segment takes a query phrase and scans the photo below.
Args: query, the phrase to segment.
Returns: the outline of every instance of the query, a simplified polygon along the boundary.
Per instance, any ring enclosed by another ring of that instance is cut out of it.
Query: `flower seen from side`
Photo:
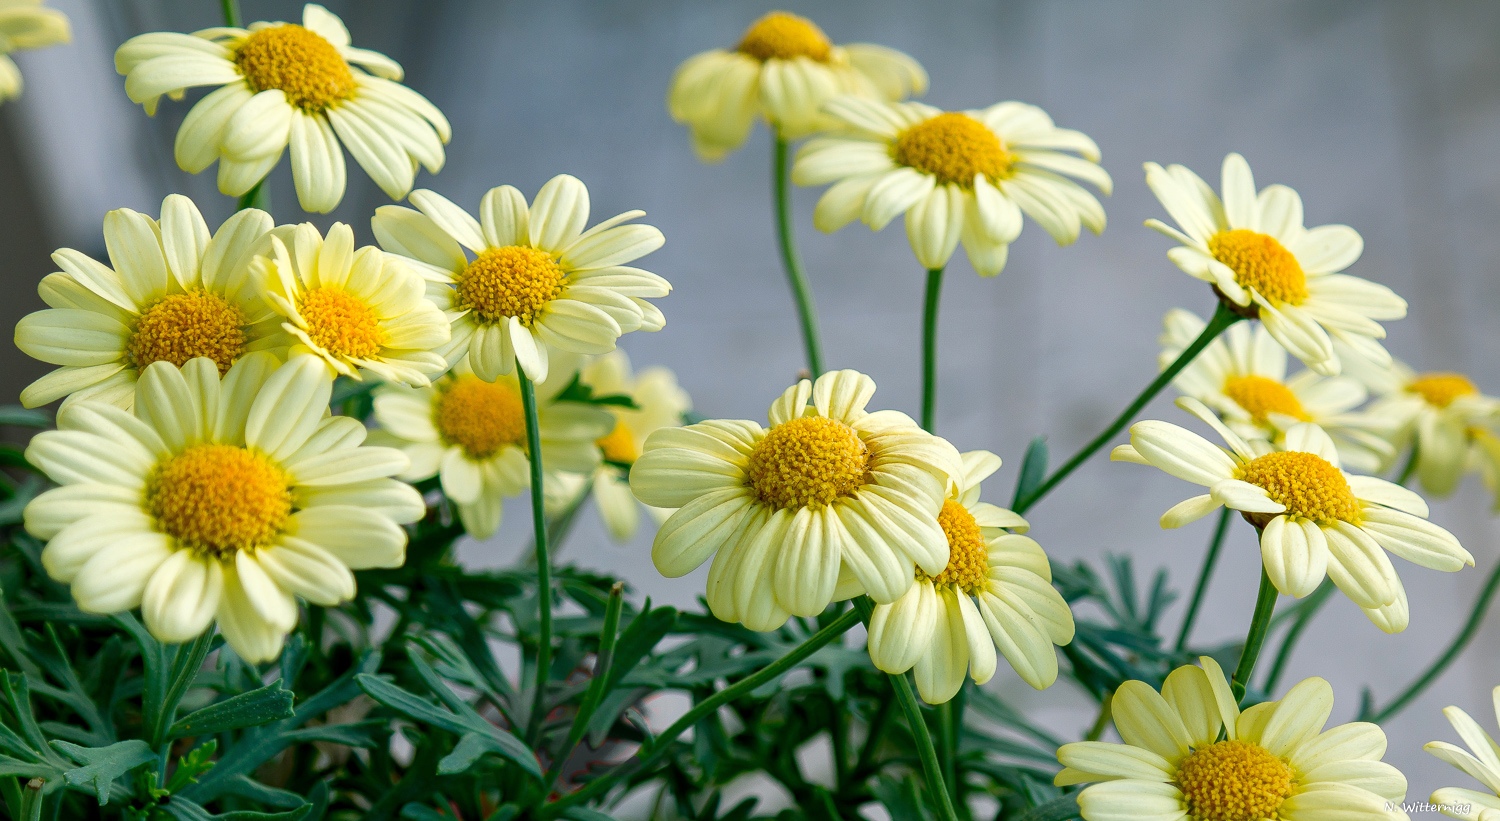
[[[1465,474],[1473,470],[1489,476],[1496,457],[1493,441],[1495,424],[1500,421],[1500,399],[1483,393],[1467,375],[1455,372],[1416,372],[1403,362],[1394,361],[1381,375],[1375,389],[1380,396],[1368,409],[1369,416],[1382,422],[1397,448],[1411,448],[1416,462],[1415,473],[1425,491],[1437,497],[1446,497],[1455,490]]]
[[[40,0],[0,0],[0,102],[19,96],[23,89],[23,80],[19,68],[9,55],[16,52],[37,49],[70,42],[71,32],[69,20],[61,11],[45,7]]]

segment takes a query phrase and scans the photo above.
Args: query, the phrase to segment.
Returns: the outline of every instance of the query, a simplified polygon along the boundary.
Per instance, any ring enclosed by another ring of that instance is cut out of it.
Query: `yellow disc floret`
[[[843,422],[824,417],[800,417],[775,426],[761,440],[750,454],[747,467],[748,485],[763,503],[780,509],[824,506],[851,494],[865,483],[870,455],[868,449],[855,431]]]
[[[625,464],[633,464],[640,456],[640,452],[637,446],[634,434],[624,421],[617,419],[614,427],[610,433],[597,441],[605,461]]]
[[[1293,773],[1289,765],[1259,745],[1240,740],[1224,740],[1195,750],[1182,760],[1178,768],[1176,783],[1182,793],[1189,817],[1198,821],[1258,821],[1278,818],[1281,806],[1291,794],[1294,786]]]
[[[492,324],[516,317],[529,328],[544,307],[561,293],[566,273],[554,258],[545,251],[521,246],[506,246],[485,251],[469,264],[457,281],[457,307],[469,310],[481,322]]]
[[[162,531],[187,548],[225,559],[237,551],[268,545],[281,532],[294,507],[289,476],[262,453],[238,446],[211,443],[194,445],[156,465],[146,483],[146,505]]]
[[[1010,168],[1011,158],[996,134],[984,124],[963,113],[947,112],[935,116],[902,131],[895,140],[892,157],[898,163],[932,175],[941,183],[971,187],[977,175],[983,175],[992,181],[1000,179]]]
[[[335,357],[349,359],[366,359],[378,355],[386,339],[374,310],[361,299],[340,288],[321,287],[309,290],[301,296],[297,308],[307,325],[306,333],[312,342]]]
[[[763,62],[770,59],[788,60],[803,57],[819,62],[828,62],[832,52],[832,44],[823,31],[813,22],[803,17],[783,11],[772,11],[761,18],[747,29],[736,50]]]
[[[980,529],[972,514],[959,502],[950,499],[945,501],[938,517],[938,521],[947,538],[950,551],[949,562],[941,574],[930,578],[934,585],[957,585],[965,594],[974,594],[986,587],[989,569],[987,545]],[[916,578],[920,581],[928,577],[919,569]]]
[[[1318,455],[1296,451],[1268,453],[1251,460],[1238,469],[1238,478],[1265,489],[1271,499],[1286,507],[1286,514],[1324,524],[1340,521],[1358,524],[1360,520],[1360,506],[1341,470]]]
[[[1478,388],[1469,378],[1459,373],[1443,372],[1421,374],[1406,387],[1407,391],[1418,395],[1431,405],[1444,409],[1459,397],[1478,394]]]
[[[193,358],[207,357],[216,363],[222,376],[243,353],[246,342],[245,317],[241,310],[217,295],[206,291],[191,291],[167,296],[142,311],[127,347],[127,355],[137,368],[142,369],[156,361],[165,361],[180,367]]]
[[[1275,238],[1269,235],[1245,229],[1232,229],[1214,234],[1208,240],[1208,248],[1214,258],[1232,270],[1239,285],[1255,291],[1273,303],[1300,304],[1309,297],[1305,274],[1296,257]]]
[[[444,441],[461,448],[470,458],[481,459],[491,456],[506,445],[523,446],[526,440],[525,413],[519,392],[507,384],[487,382],[472,375],[457,376],[441,389],[434,413],[434,422]]]
[[[313,31],[296,24],[283,24],[255,30],[240,45],[234,59],[236,64],[254,91],[283,90],[289,104],[308,111],[321,111],[352,96],[356,89],[356,81],[349,65],[332,43]]]
[[[1285,384],[1276,380],[1255,375],[1229,377],[1224,384],[1223,392],[1250,415],[1256,423],[1266,424],[1271,413],[1289,416],[1302,421],[1309,421],[1310,417],[1297,397]]]

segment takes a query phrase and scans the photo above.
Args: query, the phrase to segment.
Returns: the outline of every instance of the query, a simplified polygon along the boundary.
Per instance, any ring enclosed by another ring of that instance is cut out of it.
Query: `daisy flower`
[[[937,518],[950,548],[947,566],[935,577],[918,570],[912,588],[894,603],[876,605],[869,626],[868,651],[876,667],[889,674],[902,674],[914,667],[918,692],[927,703],[944,703],[958,694],[967,673],[978,685],[987,682],[997,670],[997,647],[1024,680],[1038,690],[1053,684],[1059,671],[1053,646],[1071,642],[1075,626],[1068,604],[1051,584],[1050,564],[1040,545],[1023,534],[1030,526],[1016,513],[979,500],[981,482],[1001,466],[1000,457],[982,450],[962,455],[963,472],[950,479],[947,497]]]
[[[374,392],[374,418],[382,430],[394,438],[411,462],[400,478],[414,482],[438,475],[444,494],[455,503],[466,532],[477,538],[488,538],[500,525],[503,499],[521,494],[530,484],[525,412],[516,376],[506,374],[491,382],[480,378],[463,362],[431,386],[414,389],[385,384]],[[570,382],[572,372],[562,371],[560,378],[537,384],[538,423],[544,462],[549,468],[588,473],[600,463],[600,450],[596,442],[610,431],[614,421],[608,412],[578,402],[556,401],[557,394]]]
[[[441,170],[451,129],[444,115],[423,96],[400,84],[404,72],[396,62],[377,52],[352,47],[343,21],[318,4],[305,5],[301,24],[257,22],[246,29],[219,26],[190,34],[155,32],[132,37],[116,51],[115,63],[129,97],[153,116],[162,94],[179,100],[188,87],[218,86],[190,110],[176,136],[175,155],[180,168],[198,174],[217,161],[219,190],[234,197],[247,193],[277,165],[284,150],[289,149],[294,183],[302,209],[326,214],[340,203],[346,188],[345,148],[387,195],[398,200],[411,190],[419,164],[433,174]]]
[[[947,539],[937,519],[945,500],[948,477],[961,471],[958,453],[948,443],[922,430],[911,418],[897,411],[865,411],[876,385],[867,375],[846,370],[826,373],[813,382],[803,380],[785,391],[769,410],[769,430],[749,420],[711,420],[683,427],[662,428],[651,435],[630,473],[631,489],[645,505],[678,509],[658,531],[651,554],[658,570],[667,577],[682,577],[713,557],[705,595],[715,617],[760,631],[776,630],[791,616],[816,616],[833,600],[867,593],[878,603],[893,603],[912,587],[917,570],[938,577],[950,560]]]
[[[1172,382],[1179,391],[1211,407],[1235,432],[1247,439],[1264,439],[1279,444],[1287,428],[1301,421],[1319,425],[1333,438],[1345,466],[1361,472],[1376,472],[1394,456],[1394,449],[1383,432],[1383,425],[1354,409],[1365,402],[1369,394],[1362,382],[1349,376],[1323,377],[1307,369],[1288,379],[1286,375],[1287,352],[1263,327],[1238,323],[1208,345]],[[1174,309],[1165,316],[1159,363],[1165,369],[1202,333],[1206,323],[1188,310]]]
[[[41,0],[0,0],[0,102],[19,96],[23,87],[22,77],[16,63],[9,57],[9,53],[40,48],[69,42],[71,37],[69,20],[62,12],[44,7]]]
[[[435,288],[435,300],[454,318],[452,342],[443,350],[451,363],[467,355],[474,372],[489,382],[508,372],[516,362],[530,379],[540,382],[547,378],[549,349],[576,354],[603,354],[613,350],[620,335],[635,330],[657,331],[664,327],[665,317],[645,298],[664,297],[672,287],[662,277],[626,264],[661,247],[665,237],[653,226],[625,223],[645,214],[630,210],[584,231],[589,215],[589,194],[583,183],[570,175],[558,175],[544,185],[529,208],[520,191],[508,185],[491,189],[481,201],[478,221],[445,197],[423,189],[409,198],[416,210],[398,206],[381,206],[372,221],[373,233],[385,250],[414,260]]]
[[[279,322],[249,266],[256,254],[268,250],[272,217],[252,208],[235,213],[212,235],[196,206],[185,196],[171,194],[163,201],[160,221],[126,208],[105,215],[103,230],[110,267],[72,249],[60,249],[51,258],[61,270],[42,279],[37,291],[49,309],[27,315],[15,327],[15,345],[34,358],[60,367],[23,389],[21,400],[26,407],[40,406],[66,396],[70,402],[86,400],[107,402],[128,410],[133,404],[138,375],[154,362],[165,361],[179,367],[200,356],[212,360],[223,374],[246,352],[284,349]]]
[[[1151,419],[1131,426],[1131,444],[1116,447],[1111,459],[1152,465],[1180,479],[1210,488],[1210,493],[1189,499],[1168,510],[1161,518],[1163,528],[1176,528],[1225,506],[1238,511],[1258,529],[1264,569],[1279,592],[1299,598],[1310,594],[1327,575],[1382,631],[1401,632],[1409,620],[1404,589],[1385,551],[1425,567],[1452,573],[1475,561],[1451,533],[1427,521],[1428,506],[1417,494],[1379,478],[1346,474],[1331,438],[1318,426],[1302,422],[1287,429],[1282,451],[1260,441],[1256,448],[1224,425],[1199,401],[1182,397],[1177,404],[1217,430],[1231,448],[1227,451],[1183,427]]]
[[[1500,399],[1483,394],[1468,376],[1452,372],[1416,372],[1405,363],[1394,361],[1379,374],[1375,390],[1382,395],[1368,408],[1368,415],[1384,422],[1396,448],[1413,447],[1416,460],[1416,474],[1424,490],[1438,497],[1450,495],[1468,470],[1484,470],[1486,462],[1491,461],[1488,437],[1493,435],[1487,428],[1500,414]]]
[[[1127,681],[1113,694],[1110,711],[1123,743],[1087,741],[1062,745],[1057,755],[1064,768],[1054,779],[1059,787],[1094,782],[1076,796],[1083,821],[1131,818],[1140,821],[1261,821],[1335,821],[1339,819],[1406,819],[1398,806],[1407,791],[1407,780],[1395,767],[1380,760],[1388,744],[1382,729],[1373,723],[1356,722],[1324,729],[1333,708],[1333,690],[1325,679],[1313,677],[1296,684],[1281,700],[1264,702],[1240,711],[1222,669],[1212,658],[1201,657],[1201,667],[1183,666],[1168,675],[1159,693],[1144,681]]]
[[[1440,788],[1431,794],[1430,803],[1435,804],[1443,814],[1467,821],[1479,821],[1483,818],[1493,818],[1500,809],[1500,749],[1490,735],[1464,711],[1452,705],[1442,712],[1468,747],[1467,751],[1449,742],[1431,741],[1423,749],[1483,784],[1487,791],[1456,787]],[[1496,715],[1500,718],[1500,686],[1491,691]]]
[[[794,14],[774,10],[749,27],[734,50],[715,49],[693,56],[676,69],[667,98],[672,119],[689,127],[695,152],[706,162],[717,162],[744,143],[757,118],[763,117],[783,139],[799,139],[833,124],[819,111],[824,102],[838,94],[852,94],[871,99],[896,100],[926,92],[929,78],[919,63],[904,53],[886,47],[869,44],[834,45],[816,23]]]
[[[1304,228],[1301,198],[1289,187],[1274,184],[1257,193],[1249,165],[1240,154],[1227,155],[1222,169],[1222,201],[1200,177],[1181,165],[1146,164],[1146,182],[1181,230],[1152,219],[1146,225],[1183,244],[1167,253],[1170,259],[1187,274],[1212,284],[1222,300],[1244,316],[1259,319],[1276,340],[1315,371],[1330,376],[1339,374],[1342,363],[1333,343],[1339,342],[1375,363],[1387,364],[1391,357],[1377,341],[1386,335],[1378,321],[1405,317],[1407,303],[1387,287],[1340,273],[1360,257],[1364,243],[1355,229],[1340,224]]]
[[[961,241],[975,270],[982,276],[996,276],[1005,266],[1009,245],[1021,233],[1023,212],[1039,223],[1061,246],[1075,242],[1083,225],[1096,234],[1105,228],[1105,213],[1097,199],[1069,177],[1077,177],[1108,194],[1112,189],[1111,177],[1097,164],[1101,154],[1093,141],[1081,132],[1058,128],[1041,108],[1017,102],[1003,102],[981,110],[946,112],[917,102],[893,103],[845,97],[831,101],[824,109],[849,131],[813,139],[799,150],[791,178],[799,185],[833,184],[817,203],[814,225],[824,232],[839,230],[857,217],[877,232],[904,213],[907,237],[920,264],[926,269],[944,268]]]
[[[448,368],[448,361],[433,351],[450,340],[449,318],[425,296],[426,283],[406,261],[368,245],[355,250],[353,232],[347,224],[334,223],[325,239],[311,223],[304,223],[278,232],[272,239],[272,255],[258,258],[252,266],[266,283],[266,298],[284,321],[281,327],[298,345],[325,361],[333,372],[362,381],[365,370],[385,380],[421,387]]]
[[[400,525],[422,517],[423,504],[415,490],[389,477],[407,468],[406,456],[394,449],[364,446],[365,427],[356,420],[328,415],[332,378],[314,357],[296,357],[279,368],[275,356],[259,352],[240,359],[221,379],[214,361],[197,357],[180,369],[166,362],[153,363],[141,376],[133,414],[103,402],[77,402],[58,414],[58,430],[39,433],[30,443],[25,457],[61,486],[37,497],[25,509],[25,529],[47,543],[41,558],[50,576],[69,586],[80,609],[105,615],[140,607],[148,630],[164,643],[192,640],[216,622],[230,647],[248,662],[274,659],[298,618],[297,598],[330,607],[355,595],[354,569],[401,566],[407,537]]]

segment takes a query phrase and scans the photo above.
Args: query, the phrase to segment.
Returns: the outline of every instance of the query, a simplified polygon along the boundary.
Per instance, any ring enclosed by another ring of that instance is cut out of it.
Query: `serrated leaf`
[[[84,747],[64,741],[50,741],[52,747],[83,766],[67,771],[63,774],[64,780],[71,786],[89,789],[97,796],[100,807],[108,803],[110,787],[115,780],[138,766],[157,761],[158,757],[146,742],[139,740],[122,741],[105,747]]]
[[[470,708],[464,713],[455,712],[432,703],[385,680],[368,674],[358,676],[358,684],[372,699],[414,720],[440,728],[461,736],[459,744],[443,761],[455,769],[439,769],[445,774],[462,771],[486,752],[493,752],[513,762],[540,780],[543,775],[534,753],[512,734],[490,723]]]
[[[169,732],[170,737],[175,738],[200,735],[209,735],[236,729],[257,726],[293,716],[294,693],[281,687],[281,680],[277,681],[265,687],[237,695],[191,713],[174,723]]]

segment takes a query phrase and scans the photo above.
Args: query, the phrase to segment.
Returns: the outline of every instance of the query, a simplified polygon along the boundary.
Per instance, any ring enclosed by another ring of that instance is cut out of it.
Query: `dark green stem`
[[[1206,554],[1186,613],[1175,643],[1175,649],[1180,652],[1184,649],[1201,607],[1207,588],[1223,546],[1233,511],[1226,507],[1221,512]]]
[[[1206,347],[1226,329],[1243,318],[1221,303],[1200,335],[1138,395],[1110,425],[1031,492],[1017,502],[1014,509],[1018,513],[1024,513],[1097,451],[1112,439],[1162,390]]]
[[[40,778],[30,778],[23,787],[22,792],[19,821],[41,821],[44,801],[43,789],[46,782]]]
[[[1263,566],[1257,601],[1240,659],[1231,681],[1231,691],[1237,701],[1243,699],[1267,634],[1278,596],[1278,592]]]
[[[937,321],[944,268],[931,269],[927,272],[922,335],[922,391],[921,420],[923,428],[934,433],[937,371]]]
[[[586,732],[590,721],[604,695],[609,681],[623,604],[623,582],[616,582],[611,589],[606,608],[603,628],[600,634],[600,648],[596,657],[595,669],[588,688],[574,718],[567,740],[545,779],[549,793],[554,789],[566,762]]]
[[[544,472],[536,400],[533,383],[517,364],[517,374],[525,416],[529,461],[538,597],[538,642],[532,707],[528,719],[527,742],[534,747],[539,736],[546,710],[546,686],[550,678],[552,631],[552,590],[544,498]]]
[[[264,178],[243,195],[238,198],[236,212],[253,208],[270,213],[271,209],[268,180]]]
[[[938,805],[939,815],[942,821],[958,821],[938,758],[920,706],[906,674],[890,676],[896,692],[897,700],[910,727],[927,784]]]
[[[1113,692],[1106,694],[1101,703],[1100,708],[1095,720],[1084,737],[1084,741],[1096,741],[1101,738],[1109,723],[1112,713],[1111,709]]]
[[[1414,439],[1408,457],[1404,465],[1395,481],[1396,484],[1405,486],[1415,471],[1418,464],[1419,456],[1419,445]]]
[[[1299,605],[1299,610],[1282,641],[1263,688],[1266,693],[1273,693],[1285,670],[1295,646],[1308,625],[1321,607],[1330,597],[1335,588],[1331,580],[1326,580],[1310,596]]]
[[[221,6],[225,24],[227,27],[236,28],[241,27],[241,18],[238,6],[238,0],[221,0]]]
[[[813,297],[795,244],[792,222],[790,187],[790,169],[787,140],[778,133],[774,140],[773,185],[777,234],[781,258],[798,311],[809,372],[815,378],[823,372],[820,337]]]

